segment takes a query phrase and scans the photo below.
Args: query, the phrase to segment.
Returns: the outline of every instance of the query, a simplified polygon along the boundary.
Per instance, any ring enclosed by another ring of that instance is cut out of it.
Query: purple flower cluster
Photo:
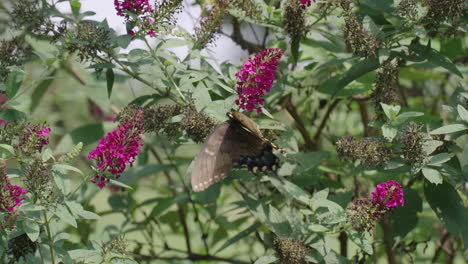
[[[118,16],[123,16],[129,25],[134,25],[138,24],[140,29],[138,33],[143,33],[153,37],[157,34],[153,26],[154,21],[151,17],[151,15],[154,10],[154,8],[150,5],[149,0],[114,0],[114,5]],[[128,34],[133,36],[137,33],[134,31],[135,27],[132,27],[132,29],[128,31]],[[138,17],[138,21],[135,20],[135,17],[129,15],[127,12],[131,13]]]
[[[301,6],[301,8],[305,9],[311,5],[311,0],[300,0]],[[317,0],[313,0],[314,2]]]
[[[244,63],[243,68],[235,75],[239,80],[237,83],[237,91],[239,95],[239,99],[235,102],[241,108],[250,111],[257,110],[257,112],[261,112],[261,108],[259,106],[264,104],[265,99],[261,97],[270,91],[272,85],[275,78],[275,71],[278,65],[278,60],[283,56],[283,50],[276,48],[268,48],[253,57],[250,57],[248,61]]]
[[[375,190],[371,194],[369,198],[354,199],[347,210],[348,219],[353,227],[359,232],[364,231],[370,232],[375,226],[375,222],[376,222],[384,217],[393,210],[396,206],[404,206],[403,190],[398,182],[389,179],[388,181],[377,185]]]
[[[20,136],[19,144],[15,146],[20,149],[24,155],[29,155],[37,151],[40,152],[43,146],[48,145],[49,141],[48,137],[51,131],[51,130],[46,123],[41,124],[31,125],[26,126],[24,133]]]
[[[381,208],[385,207],[390,208],[394,208],[399,205],[404,206],[403,190],[402,189],[400,183],[393,180],[389,180],[385,183],[382,183],[377,185],[375,190],[371,194],[374,203],[379,204]]]
[[[15,219],[18,214],[18,207],[22,205],[22,201],[27,198],[21,196],[28,192],[19,186],[11,184],[8,178],[5,164],[5,160],[0,160],[0,212],[6,212],[7,214],[0,225],[1,228],[12,228],[14,225]]]
[[[88,155],[88,159],[97,161],[97,168],[98,170],[91,182],[96,183],[102,190],[110,180],[106,174],[106,172],[112,174],[115,178],[119,178],[121,173],[126,169],[127,164],[132,166],[139,152],[140,147],[144,144],[141,139],[143,116],[143,110],[137,109],[134,114],[134,118],[127,122],[123,121],[120,125],[111,132],[107,134],[104,138],[100,140],[98,146]]]

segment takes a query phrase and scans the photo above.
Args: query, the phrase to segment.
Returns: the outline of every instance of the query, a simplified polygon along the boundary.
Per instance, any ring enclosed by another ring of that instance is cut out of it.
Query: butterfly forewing
[[[193,167],[191,180],[193,190],[197,192],[205,190],[206,188],[228,176],[227,174],[230,168],[232,168],[235,161],[239,160],[240,156],[254,156],[261,153],[263,143],[259,138],[245,130],[241,127],[239,123],[231,120],[231,121],[220,125],[215,129],[207,139],[198,154]]]

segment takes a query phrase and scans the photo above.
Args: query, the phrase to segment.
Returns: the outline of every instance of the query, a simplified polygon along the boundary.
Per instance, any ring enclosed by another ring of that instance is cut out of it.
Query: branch
[[[449,238],[450,234],[449,232],[445,230],[445,234],[442,236],[439,247],[437,249],[432,259],[431,263],[436,263],[438,258],[440,254],[444,249],[443,248],[446,241]]]
[[[335,99],[330,105],[327,110],[324,116],[313,139],[316,145],[318,141],[324,128],[329,118],[331,113],[338,104],[340,100],[341,99]]]
[[[186,220],[185,212],[179,203],[177,203],[177,207],[180,220],[182,224],[188,254],[192,254],[188,228]],[[165,170],[163,172],[165,176],[171,187],[171,191],[174,197],[178,196],[174,188],[174,183],[171,178],[169,173]],[[149,148],[150,152],[154,155],[158,162],[161,164],[163,163],[162,160],[154,148],[150,146]]]
[[[250,54],[255,53],[261,50],[262,48],[260,45],[253,43],[250,42],[244,39],[243,40],[242,34],[240,29],[240,25],[239,21],[235,18],[233,17],[232,21],[233,31],[231,35],[229,37],[237,44],[243,49],[248,51]]]
[[[303,122],[298,113],[296,108],[293,104],[291,100],[291,95],[288,95],[282,99],[281,105],[284,105],[288,114],[289,114],[294,121],[296,126],[301,134],[305,142],[305,148],[307,151],[311,151],[315,149],[315,143],[312,139],[307,131]]]
[[[398,262],[397,263],[395,252],[392,247],[391,242],[391,238],[389,232],[389,226],[385,219],[382,221],[380,221],[381,226],[383,231],[383,235],[385,250],[387,255],[387,259],[389,264],[397,264]]]
[[[156,257],[145,255],[137,254],[133,253],[135,259],[146,261],[159,260],[175,261],[178,260],[187,260],[198,261],[202,260],[207,261],[216,261],[216,263],[223,262],[235,264],[249,264],[249,262],[238,260],[220,257],[209,255],[204,255],[192,253],[190,254],[188,254],[188,252],[186,257],[164,257],[156,256]]]

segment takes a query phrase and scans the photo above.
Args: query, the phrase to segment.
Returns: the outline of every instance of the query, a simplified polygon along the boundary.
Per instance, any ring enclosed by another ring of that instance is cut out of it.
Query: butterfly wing
[[[198,155],[192,168],[192,172],[191,181],[193,190],[197,192],[204,190],[213,184],[225,178],[229,170],[235,161],[239,160],[241,155],[246,156],[258,155],[262,150],[262,142],[259,138],[245,130],[236,122],[228,122],[220,125],[212,132],[203,145]]]

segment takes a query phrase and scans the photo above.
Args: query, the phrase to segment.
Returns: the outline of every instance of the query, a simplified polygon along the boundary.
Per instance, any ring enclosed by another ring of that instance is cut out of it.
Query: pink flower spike
[[[381,208],[385,207],[390,208],[394,208],[399,205],[404,207],[404,195],[400,183],[393,180],[388,180],[386,183],[382,183],[377,185],[375,189],[371,194],[374,203],[379,204]]]
[[[134,112],[134,119],[127,122],[124,121],[113,130],[100,140],[98,146],[88,154],[88,159],[97,161],[97,173],[91,181],[97,183],[98,187],[102,189],[110,181],[106,174],[110,173],[116,178],[120,177],[120,174],[123,173],[127,166],[127,164],[131,166],[135,160],[143,143],[141,138],[143,117],[143,110],[139,109]]]
[[[261,108],[260,106],[264,104],[264,99],[261,97],[271,90],[272,85],[275,79],[275,71],[278,65],[278,60],[283,56],[283,50],[276,48],[268,48],[253,57],[250,57],[248,61],[244,63],[243,67],[239,71],[235,76],[239,80],[237,83],[237,91],[239,95],[239,99],[235,102],[242,109],[252,112],[253,110],[257,110],[257,112],[261,112]]]

